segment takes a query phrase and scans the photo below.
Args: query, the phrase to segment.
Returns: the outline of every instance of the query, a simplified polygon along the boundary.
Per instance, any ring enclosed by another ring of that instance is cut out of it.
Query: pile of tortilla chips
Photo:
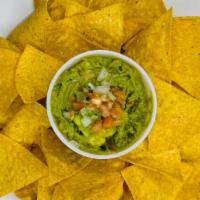
[[[39,0],[35,0],[35,11],[22,23],[14,29],[7,39],[0,38],[0,178],[0,197],[14,191],[19,198],[26,200],[132,200],[199,200],[200,196],[200,42],[200,17],[173,17],[172,10],[166,10],[162,0]],[[85,51],[96,49],[107,49],[121,52],[137,61],[150,75],[156,88],[158,101],[158,112],[156,122],[148,138],[135,150],[120,158],[111,160],[93,160],[79,155],[73,152],[60,142],[51,129],[48,119],[44,102],[49,84],[53,76],[63,63],[73,56]]]

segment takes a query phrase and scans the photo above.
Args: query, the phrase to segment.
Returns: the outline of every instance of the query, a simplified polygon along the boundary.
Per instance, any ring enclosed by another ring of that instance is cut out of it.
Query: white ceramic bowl
[[[60,140],[68,147],[72,150],[81,155],[84,156],[91,158],[98,159],[110,159],[122,156],[133,150],[139,146],[145,139],[148,135],[155,121],[157,110],[157,101],[155,89],[152,83],[152,82],[147,74],[140,65],[128,57],[119,53],[113,52],[114,51],[100,50],[96,50],[92,51],[88,51],[84,53],[82,53],[72,58],[65,63],[57,72],[53,78],[51,82],[48,90],[47,99],[47,107],[48,117],[50,121],[52,127],[55,133]],[[142,79],[147,91],[151,94],[152,98],[152,113],[151,118],[148,125],[144,131],[141,134],[137,141],[133,144],[127,148],[119,152],[114,153],[107,155],[100,155],[89,153],[80,149],[76,147],[74,143],[69,141],[59,130],[54,122],[53,115],[52,117],[50,102],[51,98],[51,94],[55,84],[59,76],[66,70],[73,66],[81,60],[82,58],[90,56],[94,56],[96,55],[114,57],[115,57],[122,60],[126,63],[135,68],[140,72]]]

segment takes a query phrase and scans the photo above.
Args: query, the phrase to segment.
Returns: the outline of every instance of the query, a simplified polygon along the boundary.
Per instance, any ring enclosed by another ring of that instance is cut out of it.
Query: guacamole
[[[99,154],[105,154],[119,151],[127,147],[137,140],[143,130],[147,125],[150,119],[152,107],[151,97],[148,96],[139,73],[135,68],[131,67],[121,60],[116,58],[99,56],[91,56],[83,59],[68,70],[64,71],[57,80],[52,92],[51,101],[51,111],[56,125],[64,136],[75,144],[81,149],[88,152]]]

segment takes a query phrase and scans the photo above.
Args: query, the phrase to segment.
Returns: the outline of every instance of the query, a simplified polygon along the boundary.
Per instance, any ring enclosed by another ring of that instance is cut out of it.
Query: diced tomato
[[[120,89],[116,88],[112,88],[111,90],[113,94],[116,98],[116,101],[120,103],[120,104],[124,104],[125,103],[125,99],[124,94]]]
[[[93,132],[97,132],[101,130],[102,128],[102,120],[100,120],[96,121],[96,122],[93,126],[91,130]]]
[[[78,101],[74,102],[72,104],[74,110],[77,111],[81,110],[83,107],[84,106],[82,102]]]
[[[113,118],[120,119],[121,118],[123,113],[122,109],[119,104],[115,103],[112,108],[111,107],[110,113]]]
[[[112,128],[114,125],[114,121],[112,117],[110,116],[103,119],[103,128]]]
[[[110,116],[110,111],[108,107],[109,106],[107,106],[103,104],[102,104],[99,109],[102,114],[103,117],[105,118]]]

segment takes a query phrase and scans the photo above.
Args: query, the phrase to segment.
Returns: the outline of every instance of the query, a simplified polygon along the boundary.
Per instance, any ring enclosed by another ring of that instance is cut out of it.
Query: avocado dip
[[[64,71],[57,80],[52,92],[51,99],[51,110],[56,126],[64,136],[78,147],[78,148],[91,153],[100,154],[107,154],[120,151],[130,146],[136,141],[148,124],[152,113],[152,101],[147,92],[143,84],[140,74],[135,68],[130,66],[120,59],[110,57],[96,56],[90,56],[83,59],[69,69]]]

